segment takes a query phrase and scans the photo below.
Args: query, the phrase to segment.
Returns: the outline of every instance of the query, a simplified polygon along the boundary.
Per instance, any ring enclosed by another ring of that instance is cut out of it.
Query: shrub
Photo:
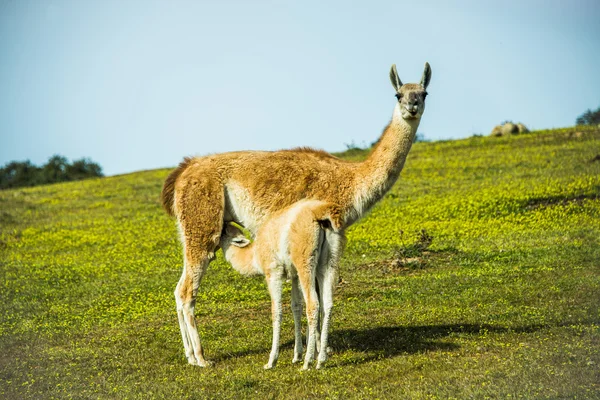
[[[103,176],[101,167],[96,163],[88,159],[81,159],[69,164],[67,158],[59,155],[55,155],[50,157],[47,163],[40,167],[33,164],[28,160],[22,162],[14,161],[7,163],[4,167],[0,168],[0,189],[14,188],[69,181],[79,180],[94,177],[99,177]]]
[[[597,110],[593,111],[589,109],[586,111],[576,119],[576,124],[579,125],[600,125],[600,106]]]

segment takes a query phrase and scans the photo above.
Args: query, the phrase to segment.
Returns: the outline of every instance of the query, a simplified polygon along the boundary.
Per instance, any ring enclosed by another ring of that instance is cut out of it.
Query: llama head
[[[425,67],[421,81],[419,84],[410,83],[406,84],[402,83],[398,75],[395,64],[392,65],[390,72],[390,79],[393,86],[396,91],[396,97],[398,100],[398,104],[403,119],[408,120],[417,120],[421,118],[425,108],[425,99],[427,95],[426,89],[429,84],[431,77],[431,69],[428,63],[425,63]]]
[[[241,248],[248,246],[251,242],[245,236],[242,230],[235,226],[231,224],[226,224],[221,236],[221,246],[226,253],[231,245]]]

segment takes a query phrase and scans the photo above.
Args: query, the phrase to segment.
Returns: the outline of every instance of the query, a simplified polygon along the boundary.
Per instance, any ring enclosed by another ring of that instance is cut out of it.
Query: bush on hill
[[[0,189],[23,187],[78,180],[94,177],[99,177],[103,176],[100,165],[88,159],[84,159],[77,160],[70,164],[65,156],[55,155],[50,158],[46,164],[40,167],[33,164],[28,160],[21,162],[13,160],[0,169]]]
[[[593,111],[589,109],[586,111],[576,119],[576,124],[579,125],[600,125],[600,106],[599,108],[594,111]]]

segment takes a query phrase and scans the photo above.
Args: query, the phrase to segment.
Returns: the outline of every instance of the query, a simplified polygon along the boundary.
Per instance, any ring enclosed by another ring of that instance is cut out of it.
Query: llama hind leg
[[[296,269],[306,307],[306,314],[308,323],[306,352],[304,358],[303,370],[308,369],[312,361],[314,360],[317,340],[317,330],[319,307],[319,297],[316,286],[316,268],[318,264],[318,254],[314,258],[314,251],[310,251],[308,258],[305,249],[314,249],[317,242],[318,244],[318,235],[312,242],[309,240],[298,241],[294,242],[299,245],[295,248],[290,249],[292,261]]]
[[[203,350],[197,328],[194,314],[195,308],[195,301],[199,285],[210,260],[208,259],[202,264],[193,268],[186,265],[175,291],[175,295],[177,306],[177,312],[182,338],[187,359],[190,364],[205,367],[211,364],[205,360]]]
[[[297,264],[297,268],[304,298],[306,305],[306,312],[308,324],[306,353],[304,359],[303,370],[308,369],[311,362],[314,360],[317,340],[317,330],[319,307],[319,298],[316,288],[316,278],[314,272],[314,268],[309,264]]]
[[[323,317],[322,306],[323,302],[323,298],[322,294],[323,294],[322,286],[323,284],[322,279],[317,273],[316,278],[316,289],[317,297],[319,301],[319,310],[317,314],[316,327],[316,335],[315,339],[316,345],[316,349],[317,355],[320,351],[321,333],[321,328]]]
[[[339,261],[346,243],[346,237],[342,234],[333,234],[329,231],[328,236],[328,240],[324,242],[324,247],[321,256],[317,272],[321,298],[320,308],[322,313],[322,319],[320,343],[318,343],[320,350],[316,369],[321,368],[323,364],[327,359],[329,350],[328,345],[328,339],[329,329],[333,304],[333,296],[336,283],[337,282]]]
[[[211,364],[205,360],[194,314],[197,294],[199,286],[209,264],[214,258],[214,253],[219,243],[223,225],[224,207],[224,195],[223,188],[217,177],[206,174],[200,176],[187,176],[177,190],[175,197],[175,207],[177,214],[184,251],[184,270],[175,291],[179,324],[188,363],[204,367]]]
[[[336,274],[336,268],[328,268],[323,276],[321,288],[321,302],[322,320],[320,342],[316,344],[320,347],[316,369],[322,368],[323,363],[327,360],[328,346],[328,337],[331,314],[333,306],[333,296]]]
[[[317,294],[313,287],[308,290],[306,294],[306,301],[308,328],[308,334],[307,349],[302,370],[307,370],[314,359],[316,348],[317,325],[318,321],[319,303]]]
[[[185,284],[185,270],[177,285],[174,294],[176,299],[178,320],[183,343],[186,357],[189,363],[193,365],[197,365],[197,361],[195,357],[192,343],[187,328],[185,320],[186,320],[186,313],[184,313],[183,305],[186,297],[187,297],[184,292],[183,294],[181,289]]]
[[[296,363],[301,361],[303,351],[302,334],[301,330],[303,305],[302,294],[299,284],[299,280],[297,276],[292,279],[291,306],[293,314],[294,322],[295,339],[294,352],[292,363]]]

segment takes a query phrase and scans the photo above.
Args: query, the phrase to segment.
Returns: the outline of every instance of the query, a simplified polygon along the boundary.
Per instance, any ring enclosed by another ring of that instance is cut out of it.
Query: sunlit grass
[[[210,370],[187,366],[183,353],[172,292],[181,272],[181,251],[174,222],[161,211],[158,196],[168,170],[148,171],[113,177],[0,192],[0,397],[5,398],[322,398],[600,398],[600,161],[592,161],[600,152],[600,131],[578,127],[503,138],[471,138],[452,142],[415,143],[399,181],[371,213],[349,231],[349,241],[340,274],[342,281],[336,292],[331,341],[333,352],[325,370],[301,372],[291,363],[293,335],[291,313],[287,304],[282,333],[283,346],[279,364],[273,371],[263,371],[270,347],[270,308],[268,294],[262,278],[242,278],[219,255],[208,271],[198,296],[197,315],[207,357],[216,363]],[[434,239],[419,248],[419,235],[423,230]],[[366,153],[354,151],[350,157],[360,159]]]

